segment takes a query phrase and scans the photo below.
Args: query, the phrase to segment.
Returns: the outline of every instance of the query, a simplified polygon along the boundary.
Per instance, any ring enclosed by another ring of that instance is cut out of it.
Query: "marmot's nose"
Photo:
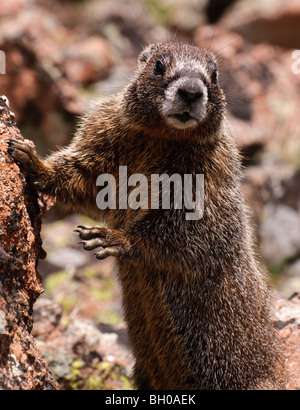
[[[201,100],[203,96],[203,86],[204,86],[202,82],[198,81],[198,79],[190,79],[190,78],[185,81],[181,83],[177,91],[179,98],[186,103],[189,104],[198,100]]]
[[[179,88],[178,91],[178,93],[181,99],[188,103],[190,103],[201,99],[203,95],[203,91],[197,91],[189,90],[185,88]]]

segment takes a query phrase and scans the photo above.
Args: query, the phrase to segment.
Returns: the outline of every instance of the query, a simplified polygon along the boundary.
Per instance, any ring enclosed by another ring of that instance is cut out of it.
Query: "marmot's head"
[[[218,81],[218,70],[215,56],[208,50],[185,44],[177,43],[167,43],[165,44],[153,44],[144,49],[138,59],[138,69],[136,75],[125,92],[125,98],[126,110],[129,117],[139,127],[146,129],[152,128],[152,132],[162,127],[167,128],[170,133],[200,130],[196,134],[214,134],[219,128],[222,121],[225,107],[225,98]]]

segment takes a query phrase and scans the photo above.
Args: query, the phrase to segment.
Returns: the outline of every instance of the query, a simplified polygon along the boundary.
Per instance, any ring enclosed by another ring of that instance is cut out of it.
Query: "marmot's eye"
[[[165,65],[159,60],[157,60],[155,65],[154,72],[154,73],[159,75],[163,75],[165,71]]]
[[[212,84],[216,85],[218,80],[218,75],[217,70],[214,70],[212,73],[211,78]]]

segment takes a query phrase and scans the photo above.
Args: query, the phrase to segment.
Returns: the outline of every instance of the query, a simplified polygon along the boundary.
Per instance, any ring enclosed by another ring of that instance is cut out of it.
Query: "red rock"
[[[284,345],[284,354],[286,358],[286,366],[288,374],[288,383],[287,390],[300,390],[300,312],[300,293],[296,293],[288,299],[280,298],[276,301],[276,311],[278,320],[277,325],[279,333]]]
[[[300,5],[298,0],[285,1],[273,1],[266,4],[258,0],[252,1],[251,7],[244,7],[238,4],[222,20],[222,26],[229,30],[237,32],[250,42],[255,43],[259,43],[263,42],[291,49],[299,49],[300,21]]]
[[[101,36],[92,36],[90,37],[76,42],[69,47],[66,51],[66,60],[63,64],[66,74],[73,82],[81,84],[88,84],[99,80],[106,76],[109,70],[113,65],[112,51],[107,42]]]
[[[289,161],[294,162],[299,158],[300,147],[298,133],[298,116],[296,107],[300,104],[299,88],[300,84],[300,75],[293,74],[291,52],[276,48],[268,44],[253,45],[246,41],[238,34],[230,32],[220,27],[205,26],[198,29],[195,34],[195,43],[208,46],[219,56],[220,76],[227,98],[229,111],[228,118],[229,131],[235,136],[238,144],[241,148],[256,144],[263,144],[268,149],[279,156],[284,155]]]
[[[0,186],[0,291],[0,389],[58,389],[59,386],[49,371],[47,364],[41,355],[31,334],[32,326],[32,308],[34,303],[43,290],[37,267],[38,258],[43,258],[45,254],[41,246],[40,230],[41,226],[40,211],[37,194],[29,187],[17,164],[13,160],[7,152],[7,142],[10,137],[22,138],[19,131],[14,124],[13,116],[5,105],[4,100],[0,99],[0,171],[1,175]]]

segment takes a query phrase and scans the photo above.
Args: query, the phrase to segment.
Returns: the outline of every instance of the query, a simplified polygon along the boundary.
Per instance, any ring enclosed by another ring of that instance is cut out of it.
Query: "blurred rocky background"
[[[271,279],[278,293],[276,304],[278,316],[278,327],[286,346],[287,363],[292,376],[289,388],[300,388],[300,349],[299,345],[300,293],[300,124],[299,120],[300,92],[300,30],[300,4],[297,0],[17,0],[1,2],[0,13],[0,50],[5,52],[6,74],[0,74],[0,93],[8,97],[18,125],[24,137],[33,140],[40,155],[43,156],[70,142],[79,116],[86,111],[92,99],[119,91],[128,83],[136,67],[136,58],[143,46],[156,41],[185,41],[208,47],[218,55],[221,73],[221,80],[228,99],[228,130],[236,139],[244,157],[244,189],[257,240],[257,253],[271,274]],[[126,337],[126,328],[122,318],[120,293],[112,260],[98,261],[80,248],[77,236],[73,231],[78,224],[91,222],[82,215],[63,215],[54,207],[44,218],[42,232],[43,246],[49,256],[38,264],[45,292],[35,305],[33,334],[48,364],[63,389],[131,389],[130,373],[132,358]]]

